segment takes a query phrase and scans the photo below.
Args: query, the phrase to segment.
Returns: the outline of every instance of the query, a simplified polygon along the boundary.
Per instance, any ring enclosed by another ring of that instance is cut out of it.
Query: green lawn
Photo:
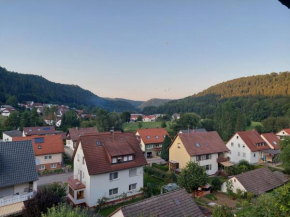
[[[136,122],[132,123],[124,123],[123,128],[125,132],[135,132],[138,128],[139,130],[139,122]],[[142,122],[142,128],[140,129],[151,128],[155,128],[159,127],[160,129],[162,122]],[[167,132],[168,131],[172,130],[169,128],[171,122],[166,122],[167,127],[166,128]]]
[[[163,185],[165,184],[164,181],[149,175],[146,173],[144,173],[144,186],[146,186],[148,182],[149,183],[153,183],[157,185]]]
[[[258,125],[262,126],[262,123],[260,122],[251,122],[251,125],[246,128],[247,132],[248,131],[253,129]]]
[[[0,125],[2,125],[6,119],[8,117],[3,117],[5,116],[0,115]]]

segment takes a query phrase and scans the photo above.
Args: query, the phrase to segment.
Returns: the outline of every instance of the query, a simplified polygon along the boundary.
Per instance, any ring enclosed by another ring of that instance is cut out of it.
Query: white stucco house
[[[288,137],[290,136],[290,129],[284,129],[282,130],[277,133],[276,134],[277,137],[282,140],[283,138]]]
[[[105,198],[107,203],[115,202],[123,200],[125,198],[130,198],[138,196],[142,194],[141,189],[143,186],[143,166],[147,164],[139,145],[138,141],[132,133],[116,133],[118,134],[113,133],[101,133],[81,136],[78,141],[73,155],[74,169],[74,176],[69,178],[68,182],[69,186],[69,190],[68,199],[76,205],[85,205],[89,207],[93,207],[98,205],[100,199]]]
[[[178,134],[173,142],[170,147],[169,152],[169,162],[170,170],[181,170],[185,167],[188,162],[198,162],[202,166],[203,166],[208,174],[211,175],[215,174],[218,170],[219,159],[224,157],[225,153],[229,151],[229,150],[216,131],[210,132],[200,132],[186,133]]]
[[[22,132],[18,130],[13,130],[11,131],[7,131],[3,132],[2,136],[2,140],[5,142],[6,141],[13,141],[13,137],[20,137],[22,136]]]
[[[246,131],[236,132],[232,137],[226,144],[227,148],[231,151],[226,155],[230,158],[230,162],[237,163],[241,160],[245,160],[252,164],[256,164],[263,159],[264,153],[263,155],[263,151],[271,149],[256,130],[252,130],[250,131]]]

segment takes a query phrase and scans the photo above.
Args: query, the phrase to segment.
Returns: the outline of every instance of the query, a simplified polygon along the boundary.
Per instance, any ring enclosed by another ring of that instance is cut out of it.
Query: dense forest
[[[275,73],[268,75],[251,76],[251,77],[237,79],[216,85],[198,94],[183,99],[171,101],[159,107],[146,107],[142,110],[145,114],[158,113],[163,113],[170,114],[177,113],[194,112],[201,116],[201,118],[214,118],[215,111],[217,107],[227,102],[232,103],[234,107],[253,121],[261,121],[271,116],[275,117],[284,116],[290,116],[290,87],[290,72],[284,72],[279,74]]]
[[[7,71],[5,68],[0,67],[0,104],[5,103],[9,96],[16,96],[19,102],[32,101],[44,103],[50,103],[63,104],[68,105],[72,107],[77,107],[82,105],[87,106],[93,106],[105,109],[109,111],[115,111],[119,112],[127,110],[130,111],[136,111],[136,108],[128,102],[116,100],[111,100],[100,97],[87,90],[85,90],[80,87],[76,85],[68,85],[57,83],[51,82],[40,76],[35,75],[21,74]]]
[[[137,107],[141,109],[142,109],[149,106],[158,106],[163,105],[168,102],[172,100],[168,99],[162,99],[155,98],[151,99],[142,103],[142,104]]]

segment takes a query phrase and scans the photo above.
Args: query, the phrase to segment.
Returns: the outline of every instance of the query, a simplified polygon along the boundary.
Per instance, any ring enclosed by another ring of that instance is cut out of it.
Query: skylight
[[[101,142],[99,141],[97,141],[97,146],[101,146]]]
[[[276,141],[273,141],[273,144],[276,145],[277,145]]]
[[[157,134],[156,139],[159,139],[159,136]]]
[[[150,139],[150,136],[147,136],[147,139]]]
[[[196,147],[200,147],[200,144],[198,143],[196,143]]]

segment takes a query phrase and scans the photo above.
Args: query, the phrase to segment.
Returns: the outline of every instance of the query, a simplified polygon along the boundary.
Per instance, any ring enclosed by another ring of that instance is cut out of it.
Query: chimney
[[[113,140],[114,142],[114,128],[113,126],[111,132]]]

